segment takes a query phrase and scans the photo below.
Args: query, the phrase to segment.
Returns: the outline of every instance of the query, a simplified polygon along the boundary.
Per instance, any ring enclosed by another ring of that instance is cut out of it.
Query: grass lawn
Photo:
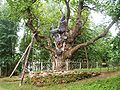
[[[36,87],[32,85],[26,84],[20,88],[17,86],[19,86],[19,82],[18,81],[14,82],[10,82],[2,81],[1,79],[0,83],[0,87],[3,88],[5,89],[3,90],[120,90],[120,75],[116,75],[118,76],[113,76],[109,78],[105,79],[101,79],[95,80],[90,79],[77,82],[70,83],[66,84],[61,84],[52,86],[40,87]]]
[[[3,90],[1,89],[6,90],[120,90],[120,75],[114,75],[114,74],[109,78],[101,78],[103,79],[96,78],[98,79],[92,78],[88,79],[79,81],[78,82],[74,82],[66,84],[61,84],[52,86],[38,87],[25,83],[22,87],[19,87],[19,81],[15,81],[18,80],[18,77],[6,78],[0,78],[0,90]]]
[[[85,72],[103,72],[110,71],[114,71],[119,69],[119,67],[107,67],[105,68],[96,68],[84,69],[77,69],[74,71]]]

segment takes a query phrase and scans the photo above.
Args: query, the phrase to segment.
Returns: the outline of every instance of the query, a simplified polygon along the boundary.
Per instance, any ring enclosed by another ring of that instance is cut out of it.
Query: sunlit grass
[[[120,75],[118,76],[114,76],[108,79],[97,80],[91,79],[93,78],[89,79],[88,79],[80,81],[69,83],[65,84],[61,84],[49,86],[41,87],[37,87],[33,85],[27,83],[23,83],[25,84],[21,87],[19,87],[19,80],[18,82],[19,78],[16,76],[15,76],[11,78],[8,77],[4,78],[0,78],[0,88],[3,88],[5,90],[120,90],[120,86],[119,88],[120,82]],[[90,70],[92,69],[81,69],[76,71],[80,71],[83,70],[83,72],[91,71],[94,72],[92,71],[96,72],[95,71],[99,72],[100,70],[99,68],[93,68],[95,69]],[[113,71],[119,69],[116,67],[117,68],[113,67],[115,68],[109,68],[109,71]],[[101,72],[102,71],[108,71],[108,68],[101,68]]]
[[[115,71],[119,69],[119,67],[107,67],[103,68],[104,67],[100,68],[95,68],[83,69],[77,69],[73,71],[86,72],[102,72]]]
[[[116,76],[113,76],[110,78],[98,80],[95,81],[95,80],[90,79],[82,81],[74,82],[66,84],[62,84],[51,86],[40,87],[36,87],[32,85],[28,84],[25,83],[22,87],[19,87],[19,83],[18,81],[16,82],[10,82],[0,81],[0,87],[4,88],[6,90],[120,90],[120,75]]]

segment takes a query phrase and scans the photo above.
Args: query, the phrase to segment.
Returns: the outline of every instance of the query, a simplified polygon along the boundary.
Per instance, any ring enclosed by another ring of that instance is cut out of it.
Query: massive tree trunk
[[[52,60],[52,70],[55,71],[64,71],[69,69],[69,63],[67,63],[71,60],[69,59],[64,59],[62,54],[62,56],[58,56],[54,55],[56,56],[51,56],[53,57]]]
[[[53,68],[53,72],[54,70],[57,71],[61,71],[65,70],[65,62],[63,61],[61,56],[57,57],[54,57],[53,61],[52,59],[53,63],[52,61],[53,66],[52,64]]]

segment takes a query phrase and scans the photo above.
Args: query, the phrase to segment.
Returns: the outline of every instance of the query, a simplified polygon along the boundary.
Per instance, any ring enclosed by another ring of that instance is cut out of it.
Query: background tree
[[[17,23],[13,21],[10,20],[7,16],[9,12],[8,10],[7,12],[7,7],[4,7],[4,5],[0,11],[1,12],[0,19],[0,65],[2,69],[2,74],[5,75],[9,75],[14,67],[16,61],[15,60],[16,53],[15,49],[17,42],[17,36],[18,38],[17,33]]]
[[[120,58],[120,54],[119,56],[120,52],[120,31],[114,39],[113,39],[112,43],[111,43],[113,47],[112,49],[113,55],[112,53],[113,57],[112,61],[117,64],[118,63],[120,62],[119,60]]]

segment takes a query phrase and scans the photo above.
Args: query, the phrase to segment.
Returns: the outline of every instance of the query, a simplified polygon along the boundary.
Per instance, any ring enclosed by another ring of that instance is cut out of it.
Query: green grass
[[[108,67],[110,68],[106,67],[107,68],[96,68],[84,69],[77,69],[73,71],[86,72],[102,72],[115,71],[119,69],[118,67]]]
[[[36,87],[36,86],[25,83],[22,87],[19,87],[19,81],[15,81],[18,80],[18,77],[12,77],[11,79],[7,77],[8,78],[0,78],[0,90],[1,90],[2,87],[5,90],[120,90],[120,75],[117,76],[112,76],[111,78],[105,79],[97,79],[99,80],[94,79],[90,78],[92,79],[81,80],[83,81],[74,82],[66,84],[61,84],[50,86],[40,87]],[[106,68],[102,68],[103,71],[105,71],[108,69]],[[99,71],[99,69],[93,69],[92,72],[93,70],[95,71]],[[110,69],[110,71],[117,70],[115,69]],[[84,70],[85,72],[85,69]],[[86,70],[87,72],[87,69]]]
[[[83,89],[84,90],[120,90],[120,75],[118,76],[114,76],[110,78],[102,80],[98,80],[93,82],[82,85],[82,86],[81,88],[80,86],[81,90]],[[77,90],[79,89],[74,89]]]
[[[19,82],[17,81],[13,82],[9,82],[5,81],[9,78],[5,79],[7,78],[5,78],[1,80],[0,81],[0,87],[5,89],[6,90],[120,90],[120,75],[116,75],[118,76],[114,76],[110,78],[99,80],[95,80],[97,81],[90,79],[82,81],[76,82],[65,84],[50,86],[42,87],[36,87],[32,85],[28,84],[23,85],[20,89],[18,86],[19,86]],[[14,80],[14,77],[13,78]]]
[[[65,84],[50,86],[42,87],[36,87],[32,85],[27,84],[23,85],[20,89],[18,86],[19,86],[19,82],[15,81],[17,82],[10,82],[0,81],[0,87],[5,89],[6,90],[120,90],[120,75],[116,75],[118,76],[113,76],[109,78],[105,79],[97,80],[96,81],[91,79],[83,81],[76,82]]]

